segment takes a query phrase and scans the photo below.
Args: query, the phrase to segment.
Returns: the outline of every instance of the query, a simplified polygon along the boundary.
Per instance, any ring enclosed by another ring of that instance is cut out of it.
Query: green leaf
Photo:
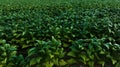
[[[12,46],[8,49],[11,51],[16,51],[16,49],[17,51],[16,46]]]
[[[54,37],[53,35],[52,37],[52,44],[58,47],[61,45],[61,42],[57,41]]]
[[[0,43],[5,44],[6,42],[6,40],[0,40]]]
[[[94,67],[94,61],[89,61],[88,64],[90,67]]]
[[[10,48],[10,44],[6,44],[4,45],[6,49]]]
[[[47,67],[53,67],[54,63],[52,62],[46,62],[45,65]]]
[[[54,58],[54,55],[50,54],[50,58]]]
[[[23,44],[22,47],[22,48],[26,48],[30,46],[31,45],[27,45]]]
[[[116,67],[120,67],[120,62],[117,62],[115,66]]]
[[[3,57],[7,56],[6,52],[4,52],[0,55],[3,56],[5,56]]]
[[[30,66],[31,66],[36,64],[36,59],[34,58],[30,60]]]
[[[41,57],[37,57],[36,60],[37,63],[41,63],[40,62],[42,58]]]
[[[22,56],[21,53],[18,57],[18,59],[22,61],[23,60],[24,60],[23,54]]]
[[[13,56],[17,54],[17,52],[16,51],[12,51],[11,54]]]
[[[34,54],[35,54],[36,50],[35,46],[34,48],[31,48],[28,52],[28,56],[30,56]]]
[[[83,59],[81,60],[81,62],[82,60],[85,65],[88,60],[89,60],[88,56],[87,58],[86,55],[82,55],[82,54],[78,56]]]
[[[97,62],[103,66],[101,67],[104,67],[105,63],[105,61],[99,61]]]
[[[59,61],[60,66],[63,66],[67,64],[63,59]]]
[[[110,49],[111,44],[112,46],[111,42],[103,45],[108,49]]]
[[[57,57],[56,59],[52,59],[55,65],[59,65],[59,59]]]
[[[94,60],[94,55],[91,55],[89,56],[91,60]]]
[[[66,55],[73,57],[76,57],[75,53],[71,51]]]
[[[100,54],[104,54],[106,53],[102,50],[101,52],[100,50]]]
[[[52,40],[53,42],[57,42],[57,40],[53,37],[55,36],[52,36]]]
[[[68,60],[67,61],[68,64],[72,64],[77,63],[75,59],[72,58]]]
[[[45,41],[37,40],[36,39],[37,43],[41,44],[45,44]]]
[[[117,60],[113,59],[111,59],[112,63],[113,64],[117,63]]]
[[[2,61],[1,62],[1,63],[6,64],[7,62],[7,58],[6,58]]]
[[[108,30],[110,34],[112,31],[109,27]]]
[[[0,46],[0,50],[4,52],[6,50],[5,47]]]

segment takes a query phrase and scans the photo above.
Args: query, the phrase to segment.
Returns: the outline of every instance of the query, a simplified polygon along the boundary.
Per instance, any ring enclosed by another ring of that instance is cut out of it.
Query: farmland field
[[[120,1],[118,0],[1,0],[0,3],[0,4],[5,5],[13,5],[11,6],[15,5],[13,6],[22,5],[22,6],[29,5],[33,5],[37,6],[44,5],[49,5],[53,4],[52,5],[54,4],[67,3],[65,2],[70,3],[76,3],[74,4],[80,3],[84,6],[88,7],[95,6],[92,8],[97,7],[95,5],[101,6],[101,5],[115,7],[119,7],[120,3],[119,5]],[[87,6],[90,5],[92,6]]]
[[[120,0],[0,0],[0,67],[120,67]]]

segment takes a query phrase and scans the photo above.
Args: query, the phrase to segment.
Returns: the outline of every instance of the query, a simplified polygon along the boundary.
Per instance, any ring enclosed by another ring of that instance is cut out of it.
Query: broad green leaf
[[[83,62],[85,65],[86,63],[89,59],[86,55],[82,55],[82,54],[78,56],[83,59],[80,61],[84,61]]]
[[[89,55],[90,59],[94,60],[94,55],[90,55],[90,57]]]
[[[73,57],[76,57],[75,53],[71,51],[66,55]]]
[[[105,51],[101,50],[100,53],[101,54],[105,54]]]
[[[45,65],[45,67],[53,67],[54,63],[52,62],[46,62]]]
[[[11,54],[12,56],[17,54],[17,52],[16,51],[12,51]]]
[[[99,61],[97,62],[103,66],[101,67],[104,67],[105,63],[105,61]]]
[[[90,67],[94,67],[94,61],[89,61],[88,64]]]
[[[6,50],[5,47],[0,46],[0,50],[5,51]]]
[[[120,67],[120,62],[117,62],[115,66],[116,67]]]
[[[1,63],[6,64],[7,62],[7,58],[6,58],[2,61],[1,62]]]
[[[7,56],[6,52],[2,52],[4,53],[0,56],[5,56],[3,57]]]
[[[6,40],[0,40],[0,43],[5,44],[6,42]]]
[[[73,64],[78,62],[74,59],[72,58],[68,60],[67,61],[68,64]]]
[[[10,44],[6,44],[4,45],[6,49],[10,48]]]
[[[112,63],[113,64],[117,63],[117,60],[113,59],[111,59]]]
[[[56,59],[52,59],[55,65],[59,65],[59,59],[57,57]]]
[[[66,61],[65,62],[62,58],[59,62],[60,66],[63,66],[67,64]]]
[[[50,58],[54,58],[54,55],[50,54]]]
[[[41,57],[37,57],[36,60],[37,63],[41,63],[40,62],[42,58]]]
[[[36,50],[35,46],[34,48],[31,48],[28,52],[28,56],[30,56],[34,54],[35,54]]]
[[[27,45],[23,44],[22,47],[22,48],[26,48],[30,46],[31,45]]]
[[[35,65],[37,62],[35,58],[34,58],[30,60],[30,66]]]

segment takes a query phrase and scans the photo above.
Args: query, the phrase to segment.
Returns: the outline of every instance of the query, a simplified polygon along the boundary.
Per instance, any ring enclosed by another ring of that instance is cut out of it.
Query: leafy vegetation
[[[89,0],[89,2],[81,0],[77,3],[71,1],[67,1],[63,3],[60,3],[63,1],[59,1],[59,3],[52,3],[45,5],[34,5],[37,4],[35,3],[40,4],[40,1],[35,1],[30,3],[29,2],[31,1],[25,1],[29,3],[26,6],[21,5],[22,0],[19,4],[13,2],[16,2],[16,0],[11,1],[10,3],[6,1],[6,2],[4,0],[4,5],[2,1],[1,0],[0,13],[0,67],[17,67],[15,66],[26,67],[57,67],[68,67],[75,64],[84,64],[88,66],[93,67],[97,65],[104,67],[105,67],[106,64],[110,64],[116,67],[119,67],[120,63],[120,57],[119,59],[120,53],[120,10],[119,5],[119,1],[115,0],[116,4],[112,4],[112,0],[107,4],[103,3],[107,0],[103,1]],[[8,6],[6,3],[9,3]],[[44,2],[48,2],[50,1],[46,1]],[[94,2],[94,4],[91,3]],[[100,3],[99,5],[97,4]],[[88,4],[89,6],[86,5]]]

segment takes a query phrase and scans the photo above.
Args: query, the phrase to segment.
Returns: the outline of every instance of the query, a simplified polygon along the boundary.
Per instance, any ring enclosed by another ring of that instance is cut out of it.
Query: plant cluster
[[[99,8],[84,8],[80,6],[80,4],[76,5],[64,4],[58,5],[54,4],[54,5],[41,7],[39,6],[32,6],[22,7],[9,6],[1,9],[0,12],[0,66],[3,67],[14,67],[18,66],[23,67],[34,67],[32,66],[39,67],[43,67],[66,66],[64,67],[69,66],[75,64],[84,64],[93,67],[97,64],[98,64],[103,67],[108,63],[109,63],[117,67],[119,67],[120,63],[120,57],[119,59],[120,53],[120,9],[118,8],[111,8],[107,7]]]

